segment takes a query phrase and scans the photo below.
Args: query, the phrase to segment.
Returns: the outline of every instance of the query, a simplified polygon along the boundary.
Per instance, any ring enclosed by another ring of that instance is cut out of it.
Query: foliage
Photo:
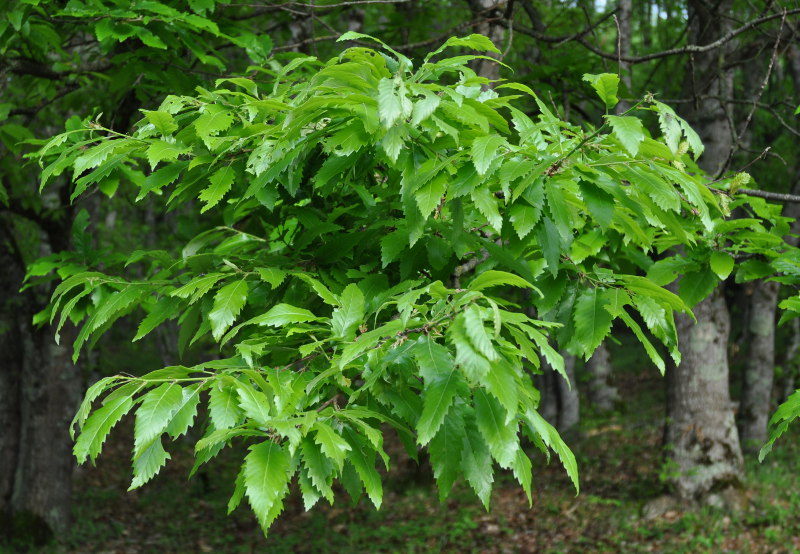
[[[309,56],[264,70],[267,82],[240,77],[218,79],[214,90],[198,87],[196,95],[170,95],[125,135],[90,119],[41,144],[42,187],[61,174],[72,173],[73,199],[110,180],[135,189],[139,199],[155,194],[165,209],[192,206],[205,229],[176,253],[163,250],[137,251],[128,256],[97,251],[57,254],[31,267],[34,278],[57,266],[61,282],[54,290],[48,319],[83,323],[74,345],[75,358],[123,316],[141,314],[136,341],[169,319],[178,321],[180,350],[202,343],[218,345],[221,356],[192,366],[171,366],[140,377],[119,376],[103,379],[90,389],[73,422],[79,431],[74,451],[80,462],[96,459],[110,430],[127,412],[136,411],[132,489],[149,481],[169,459],[163,436],[176,440],[194,424],[200,402],[207,402],[209,419],[196,446],[196,471],[235,439],[249,445],[228,508],[232,511],[246,496],[265,532],[283,509],[283,500],[295,475],[307,509],[323,498],[331,502],[336,479],[355,498],[364,491],[377,508],[384,497],[377,461],[388,467],[383,435],[391,428],[413,456],[427,448],[442,499],[461,475],[488,508],[495,465],[510,470],[531,499],[531,462],[521,447],[520,433],[544,451],[554,450],[578,490],[575,456],[537,411],[539,396],[530,379],[544,359],[563,373],[562,348],[587,359],[620,319],[633,332],[662,373],[666,365],[652,337],[679,361],[673,313],[686,312],[731,271],[730,254],[753,252],[785,260],[775,240],[786,223],[770,212],[773,227],[749,232],[725,220],[729,207],[726,192],[709,188],[689,155],[703,152],[696,134],[666,106],[649,97],[590,133],[555,116],[526,85],[502,82],[493,90],[467,66],[476,55],[450,55],[448,48],[495,49],[483,36],[450,40],[416,69],[411,60],[380,43],[381,51],[354,46],[326,63]],[[610,109],[616,101],[616,80],[602,74],[586,78]],[[665,137],[654,140],[636,115],[655,112]],[[653,263],[651,255],[681,245],[687,254]],[[680,297],[661,287],[682,274]],[[349,32],[339,40],[376,40]],[[534,120],[520,107],[535,106]]]

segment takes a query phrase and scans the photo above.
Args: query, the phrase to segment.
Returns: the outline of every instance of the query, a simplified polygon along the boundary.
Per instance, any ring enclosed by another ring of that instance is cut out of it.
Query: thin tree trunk
[[[729,315],[720,286],[712,295],[699,303],[693,310],[697,321],[696,325],[689,316],[681,314],[675,317],[681,346],[682,362],[678,367],[671,367],[667,377],[671,395],[666,432],[667,450],[676,470],[671,480],[676,494],[681,500],[705,501],[710,493],[741,485],[743,461],[729,393],[727,343],[730,327]]]
[[[587,370],[591,377],[588,389],[588,396],[590,402],[599,413],[606,413],[612,411],[616,402],[619,400],[619,394],[617,389],[611,383],[612,366],[610,359],[610,354],[604,341],[594,353],[587,363]]]
[[[618,0],[617,5],[618,45],[618,50],[621,57],[629,57],[631,54],[631,35],[632,13],[632,0]],[[632,93],[632,84],[631,65],[620,60],[618,69],[620,79],[627,89],[626,95]],[[626,101],[620,101],[615,108],[615,113],[619,114],[623,113],[631,107]]]
[[[800,349],[800,319],[793,319],[791,322],[790,336],[784,357],[783,368],[783,372],[778,384],[778,401],[783,403],[796,389],[796,380],[798,368],[797,356]]]
[[[537,384],[540,394],[540,402],[538,408],[540,415],[547,421],[554,425],[557,425],[558,415],[558,388],[555,380],[559,378],[553,369],[543,363],[542,369],[543,373],[537,377]]]
[[[779,284],[772,282],[756,281],[750,300],[751,305],[749,323],[750,337],[748,355],[743,377],[743,385],[740,406],[740,416],[739,427],[742,446],[748,452],[756,452],[767,439],[767,424],[770,411],[775,361],[775,316]]]
[[[556,377],[558,388],[559,410],[557,427],[560,432],[568,432],[577,426],[580,421],[580,406],[579,397],[575,375],[575,369],[576,357],[572,355],[564,355],[564,360],[565,372],[569,380],[569,382],[559,376]]]

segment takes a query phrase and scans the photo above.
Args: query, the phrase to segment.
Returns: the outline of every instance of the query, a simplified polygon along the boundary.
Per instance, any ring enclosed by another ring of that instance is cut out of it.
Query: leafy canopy
[[[243,78],[219,79],[213,89],[198,88],[196,95],[169,95],[156,110],[147,110],[130,135],[112,131],[93,121],[43,142],[37,155],[44,165],[42,185],[71,172],[75,198],[112,179],[141,198],[156,194],[165,209],[192,209],[206,228],[178,252],[136,251],[129,256],[57,254],[30,271],[40,276],[57,264],[62,280],[53,294],[49,317],[83,324],[74,345],[76,357],[123,315],[139,316],[137,341],[168,320],[178,321],[180,352],[193,345],[216,344],[221,354],[194,366],[171,366],[140,377],[119,376],[103,379],[90,389],[73,423],[79,432],[74,451],[80,462],[96,459],[110,430],[127,412],[136,412],[132,488],[145,484],[166,464],[165,435],[174,440],[194,425],[199,403],[209,405],[204,435],[195,445],[197,470],[234,440],[249,444],[229,507],[232,511],[246,496],[265,532],[278,514],[295,476],[307,509],[323,498],[332,503],[336,479],[355,499],[364,491],[377,508],[382,502],[382,480],[375,464],[390,464],[382,444],[386,433],[396,433],[412,456],[427,448],[442,499],[462,476],[488,508],[495,467],[510,470],[530,497],[532,465],[519,440],[522,434],[545,452],[554,451],[578,490],[576,460],[556,431],[537,412],[539,396],[530,376],[544,369],[542,361],[563,374],[562,349],[588,358],[619,320],[633,331],[656,366],[665,370],[659,343],[679,361],[673,313],[684,312],[732,270],[730,254],[766,238],[754,232],[735,241],[719,240],[729,205],[707,186],[687,152],[702,153],[698,137],[670,108],[649,98],[590,133],[559,118],[527,86],[503,81],[493,89],[467,66],[476,55],[451,55],[451,47],[494,49],[486,38],[476,35],[448,41],[419,65],[389,49],[350,48],[328,62],[301,56],[279,69],[267,83]],[[617,80],[603,75],[586,77],[609,108],[615,105]],[[653,139],[638,115],[655,112],[665,137]],[[651,254],[683,245],[687,253],[654,263]],[[683,274],[680,297],[662,287]],[[375,38],[349,33],[341,39]],[[711,272],[700,264],[711,256]]]

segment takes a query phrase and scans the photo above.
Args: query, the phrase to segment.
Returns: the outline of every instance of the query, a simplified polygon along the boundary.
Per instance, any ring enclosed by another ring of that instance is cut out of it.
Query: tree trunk
[[[505,33],[505,28],[498,20],[486,21],[488,19],[502,17],[507,4],[506,0],[467,0],[474,18],[484,20],[476,26],[476,33],[487,36],[495,45],[498,49],[502,50]],[[478,75],[494,81],[500,78],[500,65],[492,60],[482,59],[474,61],[473,68]],[[485,55],[499,60],[502,56],[488,51]]]
[[[20,409],[19,380],[22,373],[22,341],[18,317],[20,311],[19,298],[8,294],[0,303],[0,539],[11,534],[13,513],[11,501],[14,483],[14,470],[17,466],[20,423]],[[9,251],[0,246],[0,263],[4,269],[0,274],[0,287],[7,291],[17,290],[22,279],[19,263]],[[7,244],[7,237],[3,236],[5,229],[0,220],[0,244]]]
[[[611,383],[612,366],[610,360],[610,354],[604,341],[594,353],[587,363],[587,370],[591,377],[589,384],[588,391],[589,401],[599,413],[606,413],[612,411],[616,402],[619,400],[619,394],[617,389]]]
[[[783,403],[796,389],[796,378],[798,369],[797,356],[800,349],[800,319],[793,319],[791,322],[790,336],[783,360],[783,372],[778,384],[778,401]]]
[[[632,12],[632,0],[618,0],[617,5],[617,16],[616,14],[618,29],[618,50],[621,57],[629,57],[631,54],[631,34]],[[632,94],[632,84],[631,65],[620,60],[618,69],[620,79],[627,89],[626,94]],[[619,115],[627,111],[630,107],[629,103],[623,100],[619,102],[615,108],[615,113]]]
[[[558,389],[556,381],[559,377],[551,368],[543,363],[542,369],[543,373],[537,377],[537,387],[540,393],[540,400],[538,408],[540,415],[547,421],[554,425],[557,425],[558,415]]]
[[[668,419],[665,434],[668,455],[675,466],[669,481],[680,500],[733,505],[738,503],[738,495],[730,495],[723,501],[717,492],[741,488],[743,481],[743,459],[729,389],[729,370],[727,352],[730,318],[720,285],[714,293],[694,307],[695,323],[685,315],[676,315],[677,332],[682,356],[681,365],[670,367],[667,378]],[[700,134],[705,144],[705,152],[698,161],[702,168],[712,176],[726,165],[733,141],[733,130],[729,124],[722,98],[729,97],[733,74],[731,70],[723,68],[726,49],[722,47],[692,56],[684,83],[685,91],[695,99],[685,116]],[[730,29],[731,0],[710,3],[699,0],[689,0],[689,43],[707,44],[716,40]]]
[[[16,533],[40,543],[49,539],[51,533],[63,533],[69,528],[70,520],[72,476],[75,467],[69,430],[69,425],[76,411],[83,388],[80,373],[71,360],[71,345],[75,337],[74,328],[70,325],[62,329],[62,345],[56,345],[53,339],[54,330],[50,325],[35,331],[28,320],[23,323],[23,346],[24,352],[23,377],[19,383],[20,409],[21,421],[19,450],[12,501]]]
[[[741,442],[747,452],[756,452],[767,439],[767,424],[770,411],[775,362],[775,316],[779,284],[772,282],[756,281],[750,298],[749,339],[748,355],[743,378],[743,385],[740,406],[740,416],[739,427]]]
[[[542,368],[543,372],[539,377],[537,385],[540,392],[540,403],[538,409],[541,416],[552,424],[561,432],[567,432],[576,426],[580,420],[580,406],[574,367],[575,368],[576,357],[565,353],[564,358],[565,372],[569,379],[569,383],[550,366],[542,360]]]
[[[570,431],[578,425],[580,421],[580,406],[579,397],[575,375],[575,369],[576,357],[572,355],[565,355],[564,360],[565,372],[569,380],[569,382],[559,376],[556,377],[558,388],[559,410],[557,428],[562,433]]]
[[[671,366],[667,375],[670,398],[666,436],[668,453],[675,470],[671,479],[676,495],[684,501],[706,501],[710,494],[741,485],[743,461],[729,393],[727,349],[727,341],[730,329],[729,315],[720,286],[712,295],[695,306],[696,325],[689,316],[681,314],[675,317],[680,339],[682,362],[678,367]]]
[[[62,330],[62,345],[55,345],[53,326],[33,329],[32,316],[42,308],[41,301],[32,288],[24,293],[13,296],[0,305],[0,322],[5,330],[0,336],[0,478],[0,511],[2,515],[1,535],[20,544],[44,545],[56,534],[66,532],[70,522],[72,477],[75,465],[69,433],[69,425],[77,409],[83,385],[80,373],[71,360],[71,346],[75,336],[75,328],[69,322]],[[5,246],[0,252],[0,261],[5,269],[0,278],[4,290],[19,290],[25,271],[20,256],[7,248],[14,243],[13,236],[0,221],[0,242]],[[64,231],[60,237],[48,237],[60,250],[65,247],[70,235]]]

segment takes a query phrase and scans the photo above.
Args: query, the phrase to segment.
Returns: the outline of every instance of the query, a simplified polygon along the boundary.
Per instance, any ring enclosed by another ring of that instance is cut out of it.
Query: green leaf
[[[111,429],[134,406],[131,396],[119,396],[98,409],[87,419],[75,444],[73,452],[79,463],[84,463],[88,457],[93,462],[102,449],[102,445]]]
[[[376,509],[380,509],[383,494],[381,478],[375,468],[375,451],[370,448],[368,443],[360,435],[349,428],[345,427],[344,432],[346,437],[352,448],[348,457],[348,461],[353,465],[360,478],[369,497]]]
[[[719,279],[710,266],[700,270],[687,273],[681,278],[679,285],[679,296],[689,307],[693,307],[702,300],[712,293],[719,283]]]
[[[498,149],[503,146],[509,146],[503,137],[495,134],[490,134],[476,138],[473,142],[471,148],[471,156],[478,174],[484,175],[496,157]]]
[[[301,449],[303,460],[309,476],[315,488],[332,504],[334,496],[331,486],[334,466],[329,457],[323,454],[320,446],[309,438],[304,438],[301,442]]]
[[[294,273],[295,276],[307,283],[318,296],[327,304],[334,306],[340,306],[339,300],[323,283],[307,274],[303,273]]]
[[[142,110],[149,123],[152,124],[161,135],[166,137],[172,135],[179,127],[175,122],[173,117],[170,113],[159,111]]]
[[[456,348],[456,362],[470,381],[474,383],[478,383],[490,369],[490,362],[474,348],[468,336],[462,319],[458,318],[450,326],[448,330],[448,336]]]
[[[734,258],[729,254],[722,251],[715,251],[711,254],[710,261],[710,267],[720,280],[725,280],[731,273],[734,267]]]
[[[514,459],[511,464],[511,468],[515,477],[521,485],[526,493],[529,501],[529,507],[532,506],[532,494],[531,490],[532,476],[532,465],[530,460],[521,447],[516,452]]]
[[[582,197],[591,215],[604,231],[607,230],[612,220],[615,208],[614,198],[610,194],[591,183],[581,180],[579,184]]]
[[[199,116],[194,122],[195,128],[199,137],[209,137],[227,129],[233,124],[234,118],[233,112],[220,106],[213,104],[207,104],[204,108],[204,113]]]
[[[134,490],[147,482],[154,477],[171,457],[164,449],[161,440],[158,439],[151,442],[149,446],[142,452],[134,458],[133,465],[133,479],[128,491]]]
[[[645,139],[644,129],[641,120],[635,117],[607,115],[605,116],[612,128],[615,136],[630,154],[634,156],[638,153],[640,143]]]
[[[305,309],[290,305],[290,304],[281,303],[273,306],[268,312],[249,321],[253,324],[264,325],[276,327],[284,326],[291,323],[298,323],[314,321],[319,319],[311,312]]]
[[[121,148],[131,145],[134,142],[129,139],[117,139],[113,140],[107,140],[86,150],[81,156],[77,157],[73,163],[74,171],[73,180],[77,179],[84,171],[101,165],[112,153]]]
[[[604,73],[602,74],[587,74],[583,75],[583,81],[589,82],[605,105],[607,109],[613,108],[619,101],[617,94],[620,81],[619,77],[615,74]]]
[[[165,161],[176,161],[180,155],[186,154],[192,151],[190,147],[183,146],[166,142],[162,140],[159,140],[151,142],[146,152],[146,156],[150,165],[152,171],[159,163]]]
[[[458,392],[461,381],[460,375],[453,366],[450,371],[443,377],[433,380],[425,385],[423,392],[423,408],[417,424],[417,440],[419,445],[423,446],[429,442],[437,432],[442,424]]]
[[[143,448],[148,447],[153,440],[165,431],[173,415],[183,404],[182,387],[175,383],[164,383],[146,394],[136,414],[134,433],[135,457],[141,454]]]
[[[265,533],[277,515],[276,506],[282,509],[281,501],[288,491],[288,485],[291,474],[291,457],[281,446],[270,441],[266,441],[249,447],[250,453],[246,456],[244,465],[245,477],[245,489],[248,500],[255,513],[260,524]]]
[[[137,332],[131,342],[136,342],[148,334],[166,320],[171,319],[177,316],[180,305],[180,301],[173,297],[167,296],[163,296],[157,301],[155,305],[148,314],[142,321],[138,327]]]
[[[648,355],[663,376],[665,374],[666,366],[662,358],[647,337],[646,337],[638,323],[623,309],[618,313],[618,317],[623,320],[626,324],[634,333],[637,338],[644,347]]]
[[[232,324],[241,311],[246,301],[248,292],[248,285],[246,280],[243,278],[227,285],[220,289],[215,296],[214,301],[213,310],[209,313],[208,317],[211,324],[212,334],[215,340],[219,341],[223,335]]]
[[[601,343],[611,330],[612,316],[604,307],[608,302],[604,289],[593,287],[583,291],[576,300],[575,311],[573,316],[575,324],[575,335],[572,342],[581,349],[579,351],[587,361],[591,355]]]
[[[430,336],[423,336],[417,342],[413,349],[414,355],[418,365],[420,375],[426,383],[431,383],[434,381],[448,378],[455,365],[454,361],[448,349],[444,346],[435,342]]]
[[[493,229],[500,233],[502,229],[503,220],[498,208],[497,201],[491,191],[485,185],[472,191],[471,198],[480,212],[486,219]]]
[[[444,501],[461,472],[462,452],[465,435],[464,422],[459,410],[454,409],[449,411],[438,431],[428,445],[430,460],[439,491],[440,502]]]
[[[473,417],[465,417],[465,431],[462,446],[462,470],[467,481],[473,489],[487,510],[490,503],[492,484],[494,480],[493,474],[491,454],[476,425]]]
[[[515,231],[518,235],[520,239],[524,239],[535,227],[541,215],[541,210],[530,206],[522,202],[518,202],[511,206],[509,219]]]
[[[474,305],[464,311],[460,318],[463,322],[464,328],[473,346],[484,356],[490,361],[494,361],[498,359],[498,354],[494,347],[490,338],[486,331],[480,309]]]
[[[506,419],[505,424],[510,425],[515,418],[518,410],[519,396],[519,390],[520,388],[515,379],[515,371],[513,365],[502,357],[497,363],[493,364],[491,370],[486,373],[480,381],[485,386],[489,393],[495,397],[505,409],[506,413]]]
[[[396,162],[400,153],[405,146],[405,141],[408,137],[408,133],[404,126],[392,126],[386,133],[381,141],[381,145],[389,158],[392,162]],[[363,142],[359,142],[358,147],[359,148],[363,146]]]
[[[270,285],[272,289],[277,289],[283,282],[287,275],[286,271],[276,268],[258,268],[257,271],[261,280],[266,282]]]
[[[501,467],[509,468],[519,448],[519,442],[516,423],[512,425],[507,423],[507,413],[495,398],[486,393],[482,388],[474,389],[473,396],[474,400],[477,426],[486,442],[492,455]]]
[[[440,103],[440,98],[436,95],[425,91],[425,97],[421,100],[416,101],[413,106],[411,125],[416,127],[423,121],[429,118],[433,114]]]
[[[341,338],[347,340],[352,340],[359,325],[364,321],[365,313],[365,306],[363,293],[355,283],[351,283],[345,288],[340,297],[340,306],[334,310],[331,319],[331,327],[332,333],[335,338]]]
[[[352,449],[350,445],[337,433],[333,429],[330,425],[321,421],[316,421],[312,428],[315,432],[314,441],[328,458],[333,461],[341,473],[347,455]]]
[[[122,377],[119,376],[108,376],[99,380],[89,387],[80,406],[73,419],[70,425],[70,436],[74,441],[74,427],[77,426],[82,429],[91,409],[92,403],[104,392],[111,387],[115,385],[117,381]]]
[[[209,404],[209,411],[212,423],[216,429],[228,429],[237,425],[243,417],[243,413],[239,406],[237,393],[233,386],[225,386],[219,383],[215,383],[210,387]]]
[[[765,457],[772,449],[774,442],[788,429],[788,425],[800,415],[800,389],[791,394],[785,402],[781,404],[771,418],[769,424],[770,428],[769,433],[769,439],[759,452],[759,462],[762,462]]]
[[[200,385],[192,385],[182,388],[182,401],[180,405],[173,415],[166,429],[166,431],[173,440],[186,433],[193,422],[197,414],[197,406],[199,402],[201,389]]]
[[[530,410],[525,415],[527,421],[532,431],[540,436],[545,445],[555,451],[572,482],[576,490],[576,495],[579,491],[579,484],[577,464],[574,455],[553,426],[543,419],[537,412]]]
[[[413,194],[422,215],[426,220],[431,213],[438,206],[444,195],[448,178],[447,174],[442,173],[437,176],[421,187]]]
[[[404,110],[403,103],[397,91],[395,79],[383,77],[378,84],[378,113],[385,127],[389,128],[399,119],[404,115]]]
[[[207,211],[218,203],[230,189],[233,183],[235,175],[235,171],[232,166],[228,165],[220,168],[209,177],[210,186],[203,190],[199,196],[199,200],[205,203],[199,213],[203,213]]]
[[[488,37],[480,34],[472,34],[466,37],[451,37],[441,46],[434,51],[430,53],[425,57],[424,62],[426,63],[432,58],[446,49],[452,47],[462,47],[478,51],[489,51],[499,54],[501,53]]]
[[[243,410],[247,417],[252,419],[261,426],[270,427],[270,416],[271,406],[268,397],[262,392],[250,384],[237,381],[235,382],[239,399],[239,405]]]
[[[492,270],[487,270],[479,275],[469,284],[468,289],[475,291],[480,291],[486,288],[502,285],[515,286],[513,287],[536,289],[536,287],[524,279],[516,275],[504,271]]]
[[[235,485],[234,492],[228,502],[227,511],[229,516],[239,505],[245,493],[245,476],[244,465],[242,465],[235,480]]]
[[[184,169],[187,167],[188,163],[184,161],[180,161],[164,166],[153,172],[145,179],[137,196],[136,201],[143,199],[149,192],[158,192],[164,187],[170,184],[176,180]]]
[[[139,300],[146,291],[146,288],[136,285],[131,285],[126,288],[113,293],[105,298],[94,313],[87,321],[81,329],[73,345],[74,347],[73,361],[77,360],[81,347],[93,332],[100,328],[104,325],[117,319],[135,302]]]

